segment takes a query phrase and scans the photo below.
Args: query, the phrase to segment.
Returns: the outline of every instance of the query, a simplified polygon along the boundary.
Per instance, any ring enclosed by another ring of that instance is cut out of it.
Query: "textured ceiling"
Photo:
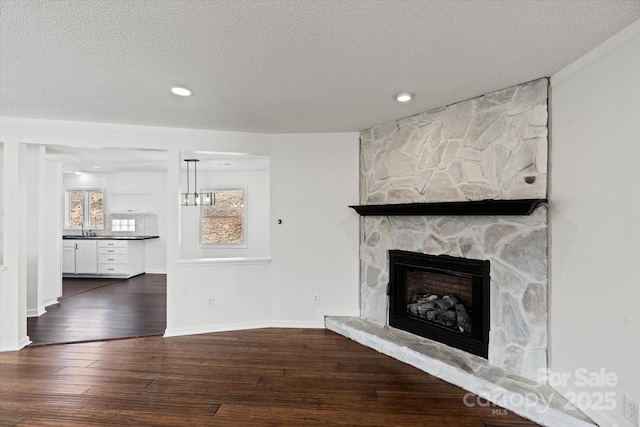
[[[434,0],[316,0],[251,0],[185,0],[71,1],[1,0],[0,114],[6,116],[273,133],[356,131],[509,86],[553,74],[594,47],[640,18],[640,0],[490,0],[468,1]],[[191,98],[180,98],[168,92],[172,85],[186,85],[195,93]],[[409,105],[399,105],[392,97],[403,90],[417,94]]]

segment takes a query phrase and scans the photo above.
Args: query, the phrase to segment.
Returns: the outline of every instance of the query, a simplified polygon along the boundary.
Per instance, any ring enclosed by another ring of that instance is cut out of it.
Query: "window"
[[[112,219],[111,224],[111,230],[114,231],[134,231],[136,230],[135,225],[135,219]]]
[[[65,208],[66,226],[70,228],[78,228],[82,226],[100,229],[104,228],[103,199],[103,191],[99,190],[70,190],[65,193]]]
[[[233,246],[246,247],[246,208],[245,199],[246,191],[242,189],[234,189],[230,190],[205,190],[214,193],[214,204],[201,206],[201,234],[200,243],[204,245]]]

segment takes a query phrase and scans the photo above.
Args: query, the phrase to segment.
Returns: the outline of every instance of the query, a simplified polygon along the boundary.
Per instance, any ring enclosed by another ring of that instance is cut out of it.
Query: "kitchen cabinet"
[[[145,262],[144,245],[144,241],[140,241],[132,240],[128,241],[118,240],[100,240],[98,243],[98,274],[103,275],[121,277],[130,277],[144,273]]]
[[[68,277],[92,277],[129,278],[144,273],[145,267],[145,240],[92,239],[88,238],[80,239],[62,239],[62,273]]]
[[[63,274],[98,274],[97,242],[94,240],[72,240],[70,241],[63,241],[62,252],[62,270]]]
[[[75,241],[71,240],[63,240],[62,249],[62,274],[75,274],[76,268],[76,263],[75,259],[76,253],[76,245]]]
[[[98,272],[97,253],[97,241],[92,240],[77,241],[76,254],[76,274],[95,274]]]

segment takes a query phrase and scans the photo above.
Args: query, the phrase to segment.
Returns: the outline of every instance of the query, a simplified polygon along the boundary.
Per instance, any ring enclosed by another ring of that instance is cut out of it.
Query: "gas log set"
[[[407,313],[415,317],[444,326],[451,329],[457,330],[462,333],[473,334],[471,317],[464,304],[458,302],[458,298],[452,294],[448,294],[441,297],[435,294],[417,294],[411,296],[407,305]]]

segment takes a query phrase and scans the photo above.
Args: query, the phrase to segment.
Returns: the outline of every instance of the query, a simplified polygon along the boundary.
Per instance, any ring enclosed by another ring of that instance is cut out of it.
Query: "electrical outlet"
[[[624,398],[624,414],[625,418],[634,423],[635,426],[638,426],[639,420],[639,411],[638,404],[630,399],[625,395]]]
[[[318,293],[314,293],[313,295],[312,293],[312,298],[313,304],[318,304],[319,302],[319,295]]]
[[[209,297],[207,301],[207,305],[209,308],[213,308],[214,306],[214,297],[212,296],[210,297]]]

